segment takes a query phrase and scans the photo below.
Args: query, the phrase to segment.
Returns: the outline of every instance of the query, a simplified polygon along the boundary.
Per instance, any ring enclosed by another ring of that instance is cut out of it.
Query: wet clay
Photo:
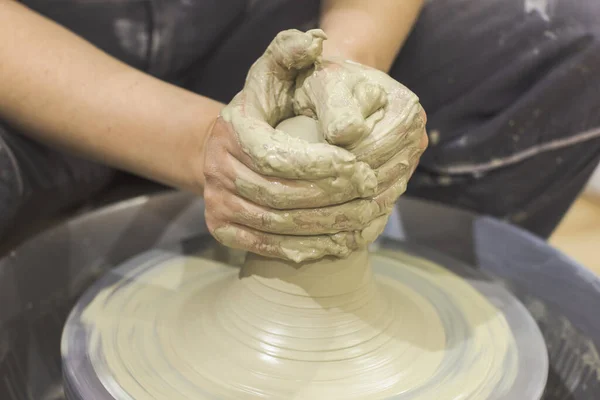
[[[503,315],[480,293],[458,276],[431,262],[402,253],[390,252],[371,255],[372,271],[365,251],[359,251],[346,260],[330,259],[300,264],[271,260],[265,263],[261,257],[250,255],[242,270],[198,257],[182,257],[149,266],[143,264],[131,271],[116,285],[104,289],[86,309],[82,318],[88,328],[92,362],[104,386],[118,399],[243,399],[262,398],[285,399],[438,399],[441,393],[447,399],[501,399],[514,380],[518,369],[514,339]]]
[[[243,90],[223,109],[220,121],[236,140],[245,157],[232,161],[235,187],[229,190],[264,209],[246,206],[235,215],[239,220],[250,214],[252,224],[237,220],[231,224],[210,206],[211,234],[224,245],[252,251],[263,255],[301,262],[329,255],[347,257],[376,238],[398,197],[405,191],[408,180],[427,144],[425,129],[426,116],[415,94],[383,72],[346,60],[322,59],[322,42],[327,38],[323,31],[316,29],[305,33],[295,30],[280,32],[261,57],[250,67]],[[316,125],[321,131],[317,136],[312,125]],[[334,208],[338,212],[321,217]]]
[[[288,101],[264,122],[277,127],[270,140],[304,143],[347,146],[364,164],[364,171],[374,174],[378,185],[386,185],[389,196],[377,201],[367,195],[362,200],[342,204],[344,215],[370,221],[358,229],[307,238],[294,231],[294,224],[303,218],[321,226],[334,225],[335,220],[319,211],[296,209],[280,216],[280,225],[288,226],[291,234],[279,236],[267,245],[277,248],[278,259],[249,254],[241,270],[198,257],[181,257],[153,265],[141,264],[113,286],[103,290],[85,310],[81,317],[87,328],[91,362],[103,384],[116,399],[247,399],[258,398],[291,399],[376,399],[380,398],[419,399],[500,399],[512,385],[518,368],[515,341],[505,317],[476,290],[457,276],[432,263],[397,252],[369,257],[366,248],[382,231],[396,198],[404,191],[411,161],[418,149],[400,145],[413,134],[421,135],[420,105],[414,95],[405,95],[403,86],[393,86],[402,94],[383,91],[391,77],[349,64],[346,80],[355,79],[356,108],[347,107],[348,94],[338,80],[327,86],[314,79],[315,70],[299,75],[293,104]],[[275,176],[293,178],[299,174],[294,163],[282,165],[274,146],[265,144],[260,136],[244,136],[240,143],[248,154],[263,154],[264,167]],[[311,168],[322,168],[315,175],[330,173],[324,169],[341,167],[336,160],[319,159],[319,152],[299,152],[298,157],[315,158]],[[222,115],[234,125],[248,123],[236,110],[235,99]],[[224,227],[217,229],[215,236],[227,243],[235,243],[236,227]],[[351,176],[374,188],[373,179],[360,171]],[[235,184],[249,191],[253,188],[242,176]],[[389,116],[381,110],[394,101],[405,102],[392,108]],[[336,193],[336,185],[331,181],[325,193]],[[406,143],[419,143],[418,135]],[[253,113],[251,107],[245,107],[243,113]],[[351,113],[337,115],[338,108]],[[252,68],[267,68],[259,62]],[[250,72],[247,86],[253,83]]]
[[[370,199],[360,199],[337,205],[337,211],[333,213],[328,212],[332,208],[301,209],[287,210],[270,218],[264,218],[266,224],[276,223],[281,233],[288,233],[273,237],[270,244],[276,251],[280,258],[299,262],[307,260],[315,260],[330,255],[347,258],[352,251],[363,248],[376,239],[382,232],[393,207],[394,201],[386,202],[384,196],[382,201],[374,201]],[[324,142],[325,138],[319,123],[315,119],[305,116],[296,116],[283,121],[276,126],[278,130],[294,138],[300,138],[311,143]],[[219,240],[226,243],[234,242],[237,231],[236,226],[225,226],[217,229],[215,233]],[[310,227],[317,228],[321,231],[328,228],[332,230],[330,235],[310,236],[299,236],[299,230],[308,231]],[[276,184],[273,192],[268,195],[275,197],[286,195],[285,188],[278,188]],[[336,193],[339,183],[334,181],[327,188],[327,192]],[[403,192],[406,186],[405,180],[397,187]],[[245,183],[239,183],[239,178],[237,183],[243,187]],[[397,197],[392,190],[390,195]],[[308,192],[305,199],[310,200]],[[341,218],[347,225],[340,223]]]
[[[386,214],[378,223],[354,234],[357,249],[344,259],[323,256],[322,248],[296,235],[295,241],[278,243],[290,260],[312,258],[318,260],[300,263],[248,254],[241,271],[216,262],[194,257],[184,257],[149,268],[142,265],[116,285],[101,292],[84,312],[82,318],[89,329],[93,365],[104,384],[117,399],[205,399],[216,398],[339,399],[386,398],[434,399],[444,392],[444,398],[485,399],[500,398],[513,381],[517,370],[514,339],[505,318],[478,292],[457,276],[436,265],[401,254],[371,257],[378,276],[374,277],[365,245],[380,234],[387,218]],[[317,141],[324,138],[316,120],[301,115],[285,121],[277,127],[289,134]]]

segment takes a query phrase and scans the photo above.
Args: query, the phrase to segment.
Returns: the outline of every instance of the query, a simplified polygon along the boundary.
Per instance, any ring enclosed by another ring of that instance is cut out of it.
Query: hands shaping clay
[[[250,71],[244,90],[227,106],[208,141],[206,172],[206,219],[210,232],[225,245],[250,251],[241,270],[199,257],[172,257],[141,262],[118,271],[124,278],[95,290],[95,297],[84,311],[76,310],[69,320],[80,320],[85,329],[66,329],[64,343],[85,343],[85,362],[91,363],[103,387],[114,399],[381,399],[535,399],[532,389],[546,378],[522,368],[513,331],[503,314],[473,287],[440,266],[396,253],[368,257],[366,246],[381,233],[397,197],[402,194],[426,143],[424,133],[425,115],[414,94],[384,74],[348,61],[323,61],[319,59],[324,32],[315,30],[304,33],[293,31],[281,32]],[[533,332],[534,321],[524,318],[513,325]],[[526,379],[521,392],[513,389],[518,372]],[[68,340],[79,332],[86,334],[84,340]],[[69,384],[82,386],[83,379],[72,379]],[[72,350],[65,344],[63,358]]]
[[[212,234],[225,245],[268,256],[300,262],[329,255],[343,257],[373,241],[382,229],[395,201],[406,190],[406,184],[427,144],[425,129],[426,115],[414,94],[384,73],[349,61],[321,60],[322,42],[326,35],[320,30],[305,32],[290,30],[279,34],[249,72],[244,88],[223,111],[207,142],[205,171],[206,179],[205,197],[207,223]]]

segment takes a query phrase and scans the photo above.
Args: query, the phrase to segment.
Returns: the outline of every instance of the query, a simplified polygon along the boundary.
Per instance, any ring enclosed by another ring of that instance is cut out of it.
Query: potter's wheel
[[[334,351],[303,352],[312,345],[310,340],[304,341],[301,356],[285,345],[285,337],[291,333],[313,339],[318,336],[320,320],[316,317],[291,329],[263,323],[260,328],[245,324],[241,315],[249,310],[216,309],[209,303],[227,288],[227,282],[236,279],[239,269],[221,263],[197,264],[202,256],[214,259],[215,247],[200,252],[188,244],[186,250],[155,250],[136,256],[95,283],[78,302],[67,322],[62,339],[63,367],[67,398],[71,400],[89,399],[238,398],[301,398],[333,398],[343,392],[339,398],[378,398],[421,399],[440,398],[441,392],[453,399],[465,389],[465,399],[540,399],[545,386],[548,366],[547,352],[539,329],[523,305],[505,289],[484,275],[448,257],[433,253],[426,259],[415,256],[414,249],[379,250],[370,255],[378,284],[388,287],[393,305],[404,304],[398,311],[395,328],[402,333],[394,336],[394,321],[385,332],[386,340],[377,337],[355,346],[351,357],[343,347]],[[423,331],[425,337],[404,336],[403,324],[427,324],[426,311],[439,316],[441,330]],[[391,384],[399,375],[414,383],[405,385],[409,390],[390,396],[380,387]],[[181,304],[198,311],[198,319],[175,324],[172,315],[182,308]],[[248,378],[243,363],[258,357],[272,360],[257,368],[260,377]],[[345,333],[349,347],[353,346],[351,332],[359,329],[360,322],[347,317],[339,326],[349,326]],[[297,385],[283,396],[277,381],[287,379],[297,380]],[[262,318],[284,313],[268,300],[259,308],[271,307]],[[140,302],[130,301],[135,294],[150,289],[153,295]],[[204,363],[196,364],[186,353],[195,351],[204,354]],[[411,291],[427,295],[412,297],[416,301],[426,300],[421,307],[405,300]],[[315,367],[315,357],[325,357],[334,367]],[[87,316],[91,304],[105,308],[103,313]],[[285,363],[296,363],[293,376],[285,376]],[[429,371],[423,381],[413,372],[418,367]],[[386,355],[402,365],[394,370],[385,361]],[[445,353],[434,347],[440,336],[445,345]],[[139,356],[131,358],[119,357],[126,353],[124,346]],[[117,351],[108,358],[102,344]],[[444,288],[455,284],[464,285],[449,293]],[[243,296],[244,287],[233,287],[236,296]],[[224,366],[229,381],[216,371]],[[216,320],[203,318],[212,312],[216,314]],[[504,328],[512,340],[501,338]],[[445,272],[435,263],[443,265],[452,273]],[[398,283],[408,286],[400,289],[392,287]],[[235,264],[230,254],[224,261]],[[470,307],[470,318],[465,318],[465,310]],[[362,315],[373,323],[378,318]],[[163,276],[159,272],[167,268],[171,271]],[[199,339],[205,345],[195,346]],[[337,379],[337,388],[330,382]],[[304,309],[293,311],[301,315]],[[128,331],[129,323],[136,326]]]
[[[201,248],[215,250],[214,243],[207,231],[203,217],[204,207],[202,200],[185,193],[168,193],[163,195],[138,198],[83,214],[33,238],[0,260],[0,399],[23,400],[65,400],[60,349],[61,334],[68,314],[83,292],[99,278],[128,260],[152,248],[170,248],[183,253]],[[379,243],[381,248],[395,250],[403,249],[445,265],[449,259],[458,260],[470,270],[475,269],[500,277],[534,317],[544,336],[551,366],[543,400],[587,400],[600,398],[600,319],[596,316],[600,301],[600,278],[537,238],[503,222],[415,199],[403,197]],[[217,252],[210,251],[209,258],[219,259]]]
[[[544,341],[535,321],[515,298],[494,281],[460,267],[453,271],[427,260],[393,250],[370,255],[362,243],[375,240],[384,227],[385,219],[380,216],[358,231],[352,231],[353,246],[344,249],[346,258],[327,257],[320,246],[302,236],[282,235],[281,243],[268,245],[280,251],[279,256],[311,254],[311,259],[300,263],[248,253],[240,270],[227,263],[212,261],[197,254],[157,253],[141,254],[116,270],[119,277],[115,282],[113,273],[93,286],[77,305],[66,324],[61,347],[65,385],[70,400],[103,399],[169,400],[176,399],[379,399],[384,398],[426,400],[436,398],[480,400],[540,399],[546,384],[548,362]],[[300,115],[277,124],[278,131],[314,143],[326,143],[317,120]],[[384,178],[391,168],[407,169],[413,156],[400,152],[398,158],[377,160],[385,163],[369,182]],[[397,174],[386,192],[396,196],[403,192],[409,175]],[[226,121],[239,121],[230,115],[245,115],[234,100],[223,114]],[[407,151],[419,151],[414,134],[400,136]],[[228,224],[212,232],[225,238],[237,228]],[[353,212],[371,216],[370,212],[347,204],[340,216]],[[424,120],[420,118],[413,131],[424,134]],[[390,97],[399,106],[406,106],[404,96]],[[340,246],[328,236],[319,236],[336,249]],[[478,289],[464,280],[460,275],[475,279]],[[383,200],[373,202],[381,210],[388,211]]]

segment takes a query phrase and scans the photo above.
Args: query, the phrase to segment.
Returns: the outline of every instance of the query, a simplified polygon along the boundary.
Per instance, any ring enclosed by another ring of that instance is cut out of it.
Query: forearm
[[[341,56],[387,72],[391,66],[399,51],[409,34],[417,18],[424,0],[323,0],[322,5],[320,27],[326,32],[328,39],[324,45],[324,55],[329,56]]]
[[[168,84],[134,69],[109,56],[74,34],[15,2],[0,0],[0,99],[0,117],[29,135],[47,143],[134,173],[177,187],[200,191],[198,176],[193,174],[189,164],[194,155],[202,156],[203,137],[221,109],[221,104]]]

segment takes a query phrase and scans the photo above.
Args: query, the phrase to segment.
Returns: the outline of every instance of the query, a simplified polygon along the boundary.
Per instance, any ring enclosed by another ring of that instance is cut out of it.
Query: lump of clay
[[[303,115],[286,119],[277,125],[277,129],[282,131],[291,136],[303,139],[309,142],[314,143],[325,142],[324,136],[319,124],[315,119]]]

